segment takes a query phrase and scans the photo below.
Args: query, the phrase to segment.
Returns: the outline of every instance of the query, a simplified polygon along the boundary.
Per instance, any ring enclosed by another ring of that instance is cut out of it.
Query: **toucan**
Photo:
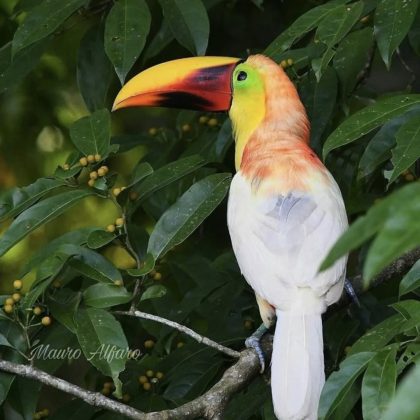
[[[278,420],[316,420],[321,391],[325,381],[323,348],[322,313],[341,296],[345,279],[347,257],[343,257],[327,270],[320,271],[320,265],[335,242],[347,228],[348,222],[341,192],[331,174],[310,147],[310,124],[296,88],[280,65],[264,55],[251,55],[245,60],[229,57],[194,57],[179,59],[156,65],[141,72],[126,83],[116,97],[113,109],[137,106],[174,107],[205,111],[227,111],[231,120],[235,141],[235,161],[236,173],[231,182],[228,203],[227,222],[233,249],[243,276],[255,292],[263,324],[246,343],[253,346],[264,332],[276,322],[271,363],[271,385],[274,410]],[[263,367],[264,361],[260,347],[256,346]]]

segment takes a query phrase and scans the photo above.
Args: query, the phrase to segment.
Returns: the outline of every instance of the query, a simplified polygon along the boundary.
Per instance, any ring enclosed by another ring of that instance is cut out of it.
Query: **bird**
[[[254,291],[263,323],[247,343],[255,344],[266,330],[275,324],[271,365],[271,384],[274,413],[279,420],[316,420],[321,392],[325,382],[323,344],[322,317],[328,306],[338,301],[342,293],[345,279],[347,256],[342,257],[327,270],[319,271],[320,265],[336,241],[349,226],[342,194],[332,175],[310,147],[310,126],[306,112],[295,86],[281,66],[267,56],[255,54],[244,60],[232,57],[188,57],[161,63],[139,73],[125,84],[115,98],[113,110],[134,106],[159,106],[228,113],[231,120],[235,142],[235,174],[231,183],[228,200],[227,223],[234,253],[243,276]],[[257,347],[262,366],[264,362],[261,349]]]

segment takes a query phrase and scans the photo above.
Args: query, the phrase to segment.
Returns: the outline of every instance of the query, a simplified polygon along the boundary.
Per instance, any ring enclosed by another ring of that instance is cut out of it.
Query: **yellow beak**
[[[232,97],[232,72],[241,59],[229,57],[190,57],[166,62],[152,67],[138,74],[122,87],[113,104],[113,111],[121,108],[135,106],[158,106],[182,108],[210,111],[226,111],[230,108]]]

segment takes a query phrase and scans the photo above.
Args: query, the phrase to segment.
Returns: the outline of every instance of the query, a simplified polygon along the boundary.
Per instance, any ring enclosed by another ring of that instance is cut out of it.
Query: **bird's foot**
[[[352,301],[360,308],[361,306],[360,302],[354,289],[349,279],[346,278],[344,284],[344,288],[346,292]]]
[[[265,360],[263,351],[260,342],[262,337],[268,330],[265,326],[263,323],[254,333],[245,340],[245,347],[254,349],[258,357],[260,364],[260,373],[263,373],[265,369]]]

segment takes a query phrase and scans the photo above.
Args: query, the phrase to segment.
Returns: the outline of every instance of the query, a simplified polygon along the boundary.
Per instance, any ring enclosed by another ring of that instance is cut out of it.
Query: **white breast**
[[[293,191],[268,197],[260,197],[252,192],[250,183],[238,172],[232,180],[228,206],[228,224],[233,247],[240,268],[247,281],[258,294],[278,309],[287,310],[293,305],[307,305],[311,300],[308,296],[314,296],[314,305],[321,305],[313,310],[324,312],[326,306],[338,300],[341,294],[345,273],[346,258],[337,261],[334,266],[322,273],[318,273],[319,266],[336,240],[347,227],[347,219],[340,191],[332,177],[328,173],[329,183],[317,184],[314,193]]]

